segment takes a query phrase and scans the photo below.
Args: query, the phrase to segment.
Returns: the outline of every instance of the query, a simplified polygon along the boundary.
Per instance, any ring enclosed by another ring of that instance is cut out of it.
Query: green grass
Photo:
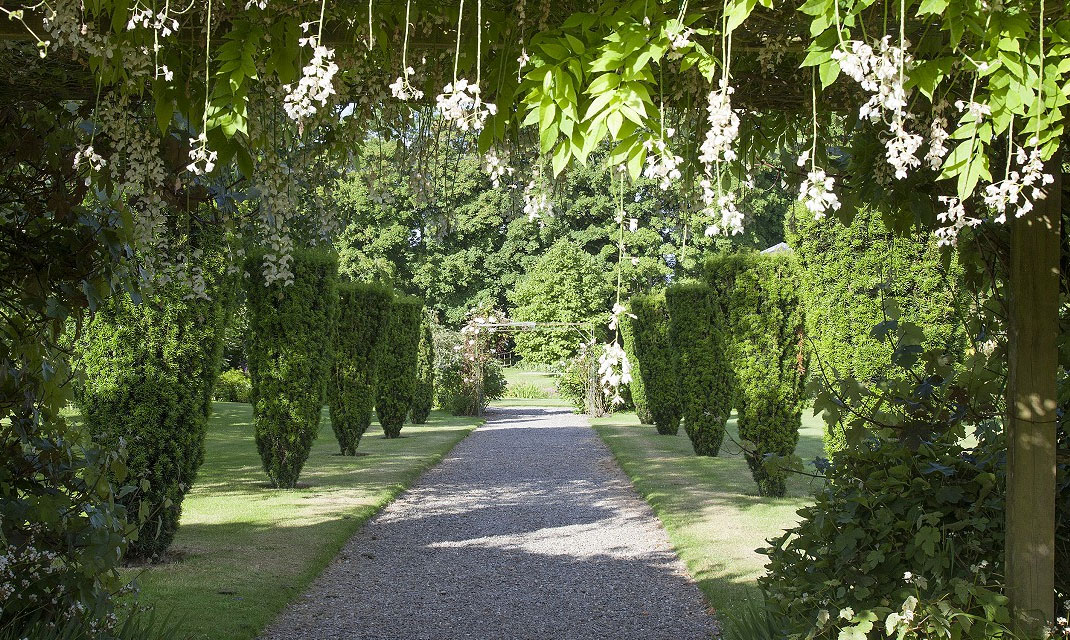
[[[765,558],[754,551],[769,538],[798,522],[797,510],[811,502],[810,496],[820,481],[797,475],[790,478],[788,496],[784,498],[763,498],[758,496],[748,468],[735,442],[727,438],[718,458],[702,458],[694,455],[692,447],[682,428],[677,436],[659,436],[653,426],[639,424],[632,412],[592,420],[595,429],[607,444],[641,495],[650,503],[667,530],[671,541],[714,610],[728,610],[756,595],[756,578],[762,574]],[[807,461],[822,454],[822,420],[809,415],[809,410],[804,415],[797,454]],[[728,424],[729,435],[738,441],[734,417]]]
[[[238,640],[253,637],[317,576],[363,523],[435,463],[476,426],[475,419],[454,417],[435,411],[426,425],[405,425],[400,439],[386,440],[376,423],[362,440],[356,458],[337,455],[338,447],[325,413],[319,436],[295,491],[268,488],[253,438],[250,404],[216,403],[208,434],[206,458],[195,485],[184,502],[182,524],[173,548],[174,562],[130,570],[142,588],[140,601],[181,622],[184,632],[194,639]],[[374,599],[385,594],[366,594]]]
[[[509,386],[530,385],[536,387],[545,394],[547,398],[503,398],[492,402],[490,406],[503,407],[572,407],[570,403],[559,396],[556,390],[556,385],[559,374],[548,370],[533,370],[521,366],[504,368],[503,372]]]

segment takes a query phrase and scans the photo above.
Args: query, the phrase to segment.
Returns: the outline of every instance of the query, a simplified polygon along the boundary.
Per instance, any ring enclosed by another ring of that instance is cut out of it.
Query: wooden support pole
[[[1057,180],[1047,191],[1047,197],[1037,201],[1033,212],[1011,222],[1009,290],[1009,357],[1007,445],[1006,569],[1007,589],[1019,631],[1026,637],[1039,638],[1043,628],[1054,621],[1054,541],[1055,533],[1057,365],[1061,200],[1061,166],[1057,157],[1047,167]]]

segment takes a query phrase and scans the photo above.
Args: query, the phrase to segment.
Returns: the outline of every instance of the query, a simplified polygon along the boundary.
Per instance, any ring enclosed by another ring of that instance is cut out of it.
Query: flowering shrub
[[[723,311],[714,290],[705,284],[688,283],[670,286],[664,294],[669,317],[668,338],[679,380],[684,427],[697,455],[716,456],[723,440],[727,421],[732,410],[734,393],[731,367],[727,351],[729,339]]]
[[[792,633],[815,639],[864,638],[875,627],[896,638],[1007,638],[1003,624],[1009,620],[1006,598],[1000,594],[1004,520],[1003,479],[998,456],[988,450],[968,450],[959,445],[938,440],[921,444],[915,450],[897,441],[883,439],[838,454],[828,474],[829,483],[817,494],[815,504],[800,510],[801,523],[770,542],[771,547],[760,551],[769,557],[768,573],[759,580],[772,609],[792,624]]]
[[[251,382],[248,374],[240,369],[231,369],[221,373],[214,392],[214,400],[228,402],[249,403],[251,395]]]
[[[418,351],[417,373],[416,386],[414,393],[411,419],[414,424],[422,424],[426,422],[432,408],[434,397],[434,365],[435,359],[432,320],[429,314],[425,313],[420,326],[420,335]]]
[[[247,285],[249,320],[248,358],[252,389],[253,420],[256,443],[265,471],[273,485],[280,488],[294,488],[317,436],[331,363],[332,321],[335,317],[337,261],[333,254],[323,251],[305,250],[294,253],[292,265],[294,282],[288,285],[277,281],[269,284],[264,281],[262,256],[254,254],[247,261],[247,270],[250,275]]]
[[[393,301],[383,336],[383,348],[377,370],[376,409],[377,416],[386,436],[390,438],[397,438],[412,408],[417,382],[421,319],[423,312],[423,301],[414,297],[398,297]]]
[[[344,283],[339,286],[339,301],[333,341],[333,355],[331,373],[327,388],[327,396],[332,427],[343,455],[354,455],[360,439],[371,424],[378,364],[383,350],[385,329],[392,309],[393,291],[382,284]]]
[[[780,496],[785,495],[785,467],[789,466],[799,438],[807,361],[803,337],[804,315],[798,293],[798,266],[793,255],[765,255],[752,253],[728,255],[710,260],[704,265],[704,278],[718,292],[729,334],[728,350],[735,381],[739,434],[746,441],[745,456],[761,495]]]
[[[659,433],[665,435],[675,435],[678,431],[682,413],[683,398],[680,389],[679,373],[669,340],[669,318],[664,294],[634,296],[630,303],[634,333],[634,349],[653,422]]]
[[[147,482],[141,491],[125,494],[118,499],[129,512],[142,515],[141,525],[126,554],[132,558],[152,558],[166,551],[177,532],[183,499],[193,484],[204,456],[204,445],[213,392],[221,365],[224,335],[233,300],[234,280],[227,273],[222,252],[216,246],[208,263],[206,300],[198,297],[178,283],[157,286],[157,293],[136,304],[126,296],[117,297],[93,314],[76,346],[78,367],[83,377],[77,400],[87,428],[105,450],[116,450],[123,441],[130,452],[125,464],[131,477]]]

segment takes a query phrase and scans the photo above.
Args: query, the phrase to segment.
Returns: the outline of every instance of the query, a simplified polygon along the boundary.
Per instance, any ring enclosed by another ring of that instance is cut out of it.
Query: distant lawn
[[[718,611],[727,610],[756,594],[756,578],[763,573],[765,558],[754,551],[766,545],[766,540],[798,522],[797,510],[811,502],[810,496],[818,481],[795,474],[789,481],[789,497],[777,499],[759,497],[747,465],[735,443],[727,437],[718,458],[702,458],[694,455],[691,444],[682,428],[676,437],[658,435],[653,426],[640,425],[632,412],[592,420],[595,429],[607,444],[642,496],[650,503],[668,531],[671,541],[713,608]],[[797,454],[807,461],[822,454],[822,419],[805,414]],[[738,441],[734,417],[728,424],[729,434]]]
[[[507,397],[493,402],[491,406],[506,407],[572,407],[571,403],[561,398],[556,389],[559,374],[546,370],[532,370],[522,366],[504,368],[503,373],[510,388],[534,386],[540,391],[544,398],[527,398]],[[506,394],[510,395],[508,388]]]
[[[140,600],[179,621],[184,632],[194,639],[238,640],[252,638],[316,577],[364,522],[446,454],[476,426],[475,418],[454,418],[436,410],[426,426],[405,425],[400,439],[385,440],[377,423],[361,441],[356,458],[337,455],[338,449],[326,412],[322,421],[319,437],[302,474],[299,490],[268,489],[253,437],[250,404],[216,403],[208,434],[206,458],[195,485],[184,502],[182,524],[172,549],[177,561],[144,569],[131,569],[142,588]],[[389,594],[366,594],[370,598],[389,601]]]

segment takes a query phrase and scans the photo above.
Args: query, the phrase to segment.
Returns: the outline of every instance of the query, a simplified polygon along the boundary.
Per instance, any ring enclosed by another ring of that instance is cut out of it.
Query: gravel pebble
[[[447,458],[363,527],[304,595],[286,609],[262,637],[266,640],[515,638],[548,639],[594,639],[711,638],[717,628],[696,585],[691,581],[651,509],[636,493],[586,419],[560,409],[492,409],[487,423],[457,445]]]

